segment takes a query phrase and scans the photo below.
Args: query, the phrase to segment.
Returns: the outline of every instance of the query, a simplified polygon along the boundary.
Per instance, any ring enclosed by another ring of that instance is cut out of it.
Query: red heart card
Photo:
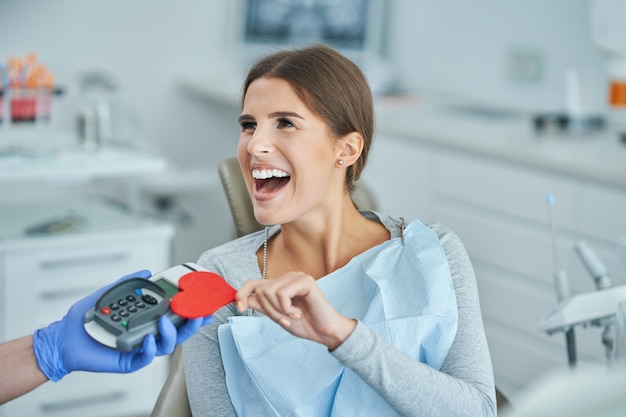
[[[179,316],[189,319],[208,316],[212,314],[221,307],[235,300],[236,290],[229,285],[220,275],[211,272],[201,271],[196,271],[186,274],[180,278],[178,284],[180,292],[174,295],[170,303],[170,307],[173,312]]]

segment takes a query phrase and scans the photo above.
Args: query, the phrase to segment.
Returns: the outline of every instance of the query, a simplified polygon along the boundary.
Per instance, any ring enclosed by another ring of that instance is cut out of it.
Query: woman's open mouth
[[[279,190],[285,186],[290,180],[290,176],[287,172],[277,169],[252,169],[252,175],[255,185],[255,190],[257,194],[270,194]]]

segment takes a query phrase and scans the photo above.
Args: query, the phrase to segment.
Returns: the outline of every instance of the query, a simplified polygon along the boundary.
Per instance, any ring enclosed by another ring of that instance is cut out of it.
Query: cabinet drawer
[[[476,157],[451,152],[439,155],[434,190],[440,197],[455,200],[462,204],[468,204],[483,208],[514,220],[518,218],[544,223],[548,223],[548,215],[546,197],[550,192],[555,196],[554,217],[558,226],[570,229],[574,227],[578,192],[579,194],[581,185],[574,180],[546,172],[486,158]]]
[[[505,221],[500,218],[486,216],[480,211],[472,211],[453,205],[441,205],[438,209],[439,217],[443,223],[447,225],[459,235],[473,261],[480,261],[497,267],[506,272],[508,276],[531,278],[548,287],[552,285],[552,280],[551,276],[554,269],[549,232],[548,227],[543,230],[514,222]],[[561,238],[559,246],[559,256],[564,260],[569,250]]]
[[[102,417],[136,415],[147,415],[153,407],[166,376],[168,363],[166,358],[157,358],[152,364],[135,373],[129,374],[77,373],[68,375],[60,381],[55,383],[48,382],[36,390],[5,405],[0,408],[0,417],[24,416],[33,417]]]
[[[5,288],[6,292],[5,303],[6,320],[5,327],[5,338],[19,337],[62,317],[73,303],[84,296],[124,275],[143,269],[149,269],[155,272],[169,266],[169,240],[151,241],[147,239],[136,240],[90,239],[81,244],[56,245],[52,248],[42,248],[35,250],[13,250],[5,253]]]

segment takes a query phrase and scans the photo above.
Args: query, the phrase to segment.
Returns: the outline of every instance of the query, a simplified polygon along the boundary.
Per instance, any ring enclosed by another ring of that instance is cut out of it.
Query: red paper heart
[[[170,303],[171,310],[177,315],[188,319],[208,316],[212,314],[221,307],[235,300],[236,290],[229,285],[222,277],[212,272],[200,271],[197,271],[186,274],[180,278],[178,284],[180,292],[174,295]]]

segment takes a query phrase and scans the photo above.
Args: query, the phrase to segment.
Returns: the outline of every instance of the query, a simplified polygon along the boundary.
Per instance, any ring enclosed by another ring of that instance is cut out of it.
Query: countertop
[[[626,188],[626,144],[621,142],[617,134],[610,126],[592,133],[568,133],[554,132],[539,134],[534,129],[529,115],[489,111],[469,107],[435,103],[417,99],[379,99],[376,110],[377,140],[384,140],[387,136],[460,150],[577,177]]]
[[[94,198],[88,199],[83,199],[48,201],[44,204],[16,203],[0,205],[0,250],[12,250],[42,248],[50,247],[52,238],[56,244],[69,243],[84,244],[86,239],[110,237],[119,240],[143,235],[148,239],[154,239],[155,234],[171,240],[175,230],[172,225],[146,215],[137,215],[109,201]],[[72,218],[72,223],[66,223],[66,227],[50,233],[30,234],[26,232],[27,228]]]

